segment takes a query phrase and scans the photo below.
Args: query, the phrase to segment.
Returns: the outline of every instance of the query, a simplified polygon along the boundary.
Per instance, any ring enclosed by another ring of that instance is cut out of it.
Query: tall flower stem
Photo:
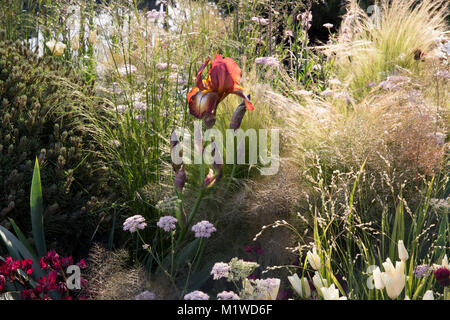
[[[174,280],[172,275],[165,269],[163,265],[155,255],[151,246],[149,246],[147,250],[151,255],[163,272],[169,279],[175,290],[178,291],[178,288]],[[137,234],[140,239],[144,244],[146,243],[143,239],[139,231],[136,231]]]
[[[195,216],[197,211],[198,211],[199,206],[204,194],[204,188],[200,189],[200,190],[195,203],[188,217],[188,218],[187,222],[185,226],[181,231],[177,241],[177,246],[183,241],[186,233]]]

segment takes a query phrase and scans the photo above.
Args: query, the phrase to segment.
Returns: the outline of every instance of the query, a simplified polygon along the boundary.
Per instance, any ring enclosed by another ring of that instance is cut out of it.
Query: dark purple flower
[[[445,267],[440,267],[434,271],[434,275],[437,281],[444,287],[449,286],[450,284],[450,269],[449,269]]]

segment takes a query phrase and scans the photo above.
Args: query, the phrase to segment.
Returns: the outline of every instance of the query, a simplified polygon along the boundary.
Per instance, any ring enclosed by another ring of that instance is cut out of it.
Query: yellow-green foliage
[[[367,90],[367,86],[372,82],[380,80],[395,72],[397,67],[406,68],[416,72],[420,66],[420,60],[415,59],[415,53],[417,49],[426,53],[432,50],[436,39],[448,29],[445,20],[448,13],[448,3],[444,0],[425,0],[418,3],[414,0],[381,0],[376,3],[377,8],[370,16],[361,9],[354,0],[348,0],[348,11],[344,18],[336,42],[327,48],[335,55],[337,71],[340,78],[348,83],[358,97]]]

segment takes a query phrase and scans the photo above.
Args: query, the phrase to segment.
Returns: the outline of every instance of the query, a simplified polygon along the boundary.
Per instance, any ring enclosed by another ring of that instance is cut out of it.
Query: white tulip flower
[[[434,298],[433,291],[431,290],[427,290],[424,295],[422,300],[434,300]]]
[[[304,276],[300,280],[299,275],[295,274],[292,276],[288,276],[288,279],[293,288],[297,293],[297,294],[303,298],[310,298],[311,296],[311,292],[308,281]]]
[[[318,272],[316,270],[315,274],[312,279],[314,285],[318,293],[322,292],[321,291],[320,289],[324,287],[328,287],[328,284],[326,279],[322,279]]]
[[[409,255],[404,245],[404,244],[403,240],[399,240],[398,243],[398,252],[400,260],[405,261],[409,258]]]
[[[314,245],[312,253],[311,251],[308,251],[307,254],[307,258],[309,262],[313,269],[318,270],[320,269],[322,265],[321,262],[320,257],[317,253],[316,247]]]
[[[398,297],[402,291],[405,285],[406,278],[405,273],[405,266],[404,261],[396,261],[395,269],[389,257],[383,264],[385,271],[381,273],[381,278],[383,282],[387,292],[388,296],[392,299],[394,299]]]
[[[381,277],[381,271],[379,267],[378,267],[373,271],[372,276],[373,274],[374,284],[375,288],[380,290],[384,289],[384,284]]]
[[[344,297],[339,297],[339,291],[335,286],[333,283],[329,288],[323,287],[321,290],[323,297],[326,300],[347,300],[347,297],[343,296]]]

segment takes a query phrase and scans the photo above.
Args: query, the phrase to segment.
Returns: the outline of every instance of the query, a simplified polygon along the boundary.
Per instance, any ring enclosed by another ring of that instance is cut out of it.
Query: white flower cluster
[[[184,300],[209,300],[209,296],[205,293],[201,291],[197,290],[195,291],[194,291],[185,295],[184,298]]]
[[[221,278],[227,278],[229,274],[230,268],[230,267],[227,263],[219,262],[217,263],[215,263],[212,269],[211,274],[213,275],[213,279],[216,280],[220,279]]]
[[[145,218],[140,215],[136,215],[126,219],[123,225],[123,230],[125,231],[129,231],[132,233],[137,231],[137,229],[141,229],[141,230],[145,228],[147,224],[145,222]]]
[[[222,292],[217,294],[218,301],[219,300],[240,300],[240,297],[235,293],[231,291],[224,291]]]
[[[165,231],[167,232],[176,228],[177,219],[171,216],[162,216],[157,223],[157,226],[161,228]]]
[[[212,233],[216,231],[216,228],[209,222],[205,220],[203,220],[196,224],[192,227],[192,231],[195,232],[195,237],[198,238],[209,238]]]

